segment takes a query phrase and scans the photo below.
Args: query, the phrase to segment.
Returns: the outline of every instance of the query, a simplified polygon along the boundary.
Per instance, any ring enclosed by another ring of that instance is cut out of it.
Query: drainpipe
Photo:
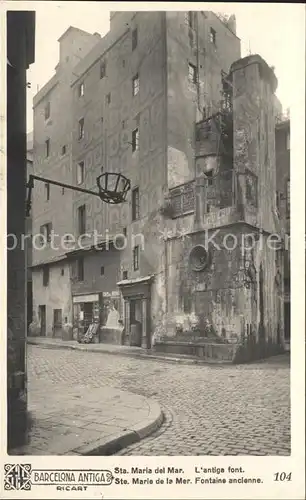
[[[164,241],[165,257],[165,299],[166,297],[165,304],[165,310],[166,314],[168,314],[169,306],[169,301],[168,297],[169,289],[168,282],[169,284],[169,275],[168,256],[168,243],[167,238],[166,236]]]
[[[167,111],[168,97],[168,77],[167,54],[167,12],[164,12],[162,18],[162,22],[164,37],[164,53],[163,55],[165,63],[166,72],[164,72],[164,86],[165,104],[165,108]],[[165,304],[166,314],[168,314],[168,303],[169,305],[168,295],[169,291],[168,280],[169,269],[168,264],[168,251],[167,240],[165,236],[164,241],[164,248],[165,262],[164,266],[165,280]],[[168,119],[168,113],[166,112],[165,128],[166,132],[166,138],[164,146],[164,153],[165,155],[164,160],[166,165],[165,172],[165,183],[168,189],[168,181],[167,177],[168,173]],[[164,226],[164,220],[163,223]]]
[[[196,55],[197,75],[197,85],[196,83],[197,91],[197,104],[198,110],[201,116],[203,117],[203,110],[201,109],[200,102],[200,82],[199,78],[200,74],[199,53],[199,24],[198,17],[199,13],[195,11],[196,21]]]

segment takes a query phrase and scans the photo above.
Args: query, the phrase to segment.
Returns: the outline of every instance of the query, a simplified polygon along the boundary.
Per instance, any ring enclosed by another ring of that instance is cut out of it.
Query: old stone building
[[[32,288],[33,290],[32,283],[32,217],[30,213],[25,222],[26,226],[26,232],[27,238],[25,241],[26,265],[27,269],[27,326],[31,325],[33,318],[32,316],[33,312],[33,304],[32,295],[33,297]],[[27,134],[27,178],[29,181],[29,176],[34,173],[33,166],[33,132]]]
[[[44,249],[35,253],[37,267],[34,276],[34,308],[46,325],[44,335],[61,335],[61,319],[73,325],[75,334],[95,321],[102,326],[100,340],[130,343],[135,322],[140,329],[139,345],[167,351],[193,353],[206,357],[244,359],[279,350],[283,336],[283,293],[278,274],[282,268],[282,253],[270,249],[267,243],[269,236],[279,230],[276,206],[275,131],[275,91],[277,82],[273,71],[259,55],[240,59],[240,40],[236,35],[235,18],[220,19],[213,12],[118,12],[111,14],[109,34],[97,41],[93,35],[81,36],[94,46],[77,63],[66,68],[66,58],[60,64],[63,77],[57,76],[43,88],[35,99],[34,144],[35,165],[39,172],[87,189],[97,190],[96,179],[102,172],[120,172],[130,179],[132,188],[127,201],[121,205],[107,205],[94,196],[66,191],[46,185],[34,190],[35,203],[33,209],[37,231],[47,223],[47,233],[70,233],[79,238],[78,244],[67,250]],[[41,114],[51,99],[47,97],[55,81],[59,110],[66,108],[67,112],[55,114],[50,128]],[[65,35],[70,48],[77,34],[71,27]],[[61,155],[64,142],[68,153],[66,171]],[[121,319],[125,327],[125,336],[117,335]],[[253,247],[246,249],[244,243],[247,238],[254,241]],[[207,241],[216,231],[215,246]]]
[[[33,261],[32,265],[33,295],[33,310],[34,322],[39,322],[40,335],[53,335],[54,331],[60,331],[62,326],[71,316],[70,281],[69,267],[65,262],[65,246],[62,241],[66,233],[72,234],[73,229],[72,192],[43,182],[36,181],[34,186],[32,210],[33,230]],[[100,38],[98,34],[92,35],[76,28],[71,27],[59,38],[59,60],[55,74],[47,84],[35,96],[33,105],[34,111],[34,174],[40,176],[61,181],[69,184],[73,183],[72,154],[71,136],[72,132],[72,94],[70,85],[73,69],[77,63],[97,42]],[[57,234],[52,245],[50,239],[52,229]],[[40,242],[40,234],[45,238]]]
[[[284,312],[285,334],[285,343],[287,348],[290,347],[290,118],[286,115],[281,115],[277,121],[276,126],[276,161],[277,195],[277,207],[279,215],[285,234],[284,263],[284,271],[283,275],[284,283]]]

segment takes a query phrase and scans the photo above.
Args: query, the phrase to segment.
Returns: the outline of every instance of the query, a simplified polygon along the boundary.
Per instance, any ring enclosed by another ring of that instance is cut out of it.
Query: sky
[[[241,48],[242,56],[258,53],[266,60],[269,65],[275,67],[275,73],[278,79],[278,88],[276,93],[282,104],[284,110],[295,104],[299,96],[294,90],[294,82],[301,76],[298,72],[300,62],[304,57],[304,37],[305,9],[302,4],[240,3],[198,3],[188,3],[188,10],[210,10],[217,12],[232,13],[236,15],[237,27],[237,35],[241,40]],[[66,30],[71,25],[92,33],[97,32],[102,36],[106,34],[109,28],[109,10],[135,10],[135,3],[123,2],[115,3],[83,1],[84,2],[20,2],[18,7],[21,11],[21,4],[36,10],[36,49],[35,62],[28,71],[27,80],[31,83],[31,87],[28,91],[27,114],[27,127],[29,132],[33,129],[32,103],[34,95],[53,75],[59,56],[59,46],[58,39]],[[137,2],[137,10],[182,10],[186,9],[186,4],[172,2],[168,4],[164,2]]]

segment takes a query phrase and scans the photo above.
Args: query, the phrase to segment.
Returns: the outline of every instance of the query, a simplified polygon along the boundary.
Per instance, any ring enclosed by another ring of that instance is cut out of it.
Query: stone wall
[[[84,282],[79,282],[73,274],[71,269],[72,280],[71,287],[72,295],[103,292],[111,292],[117,289],[117,283],[120,279],[121,275],[120,270],[120,250],[106,250],[102,251],[96,251],[89,254],[85,254],[84,259]],[[101,274],[101,268],[103,265],[103,274]],[[73,262],[70,265],[71,268],[73,266]]]
[[[240,205],[249,205],[251,200],[257,205],[256,218],[256,225],[270,232],[276,232],[276,200],[275,131],[274,94],[277,85],[277,81],[273,71],[259,55],[253,55],[240,60],[232,65],[233,105],[234,153],[234,161],[235,169],[238,174],[238,195]],[[244,218],[244,214],[240,215]]]
[[[43,286],[43,273],[42,268],[37,268],[33,269],[32,277],[34,294],[33,295],[33,320],[39,323],[39,305],[46,305],[46,336],[51,337],[53,336],[53,323],[54,319],[53,314],[54,309],[61,309],[63,324],[72,322],[71,288],[70,273],[70,268],[67,262],[63,261],[49,266],[49,282],[48,286]]]
[[[165,26],[164,12],[136,12],[131,18],[127,26],[118,17],[110,32],[101,42],[98,48],[86,57],[75,70],[78,75],[72,86],[74,94],[73,111],[74,128],[73,135],[73,169],[78,161],[84,161],[86,173],[84,187],[91,189],[95,186],[96,178],[103,171],[124,173],[131,181],[132,188],[139,187],[139,219],[132,221],[131,192],[124,204],[116,206],[107,205],[90,196],[74,193],[74,230],[77,231],[77,207],[86,203],[86,233],[91,234],[95,230],[103,237],[107,235],[117,235],[126,230],[127,245],[120,253],[120,261],[114,258],[111,265],[114,270],[112,274],[122,280],[122,272],[127,271],[129,280],[150,274],[154,271],[158,276],[162,271],[164,246],[160,239],[161,219],[158,208],[162,205],[166,181],[165,139],[166,135]],[[84,115],[85,125],[85,139],[78,142],[76,126],[78,118]],[[138,271],[133,269],[132,251],[134,244],[139,244],[141,248]],[[139,128],[139,150],[132,152],[132,130]],[[160,314],[160,300],[165,301],[163,291],[161,298],[155,299],[158,294],[153,293],[152,309]],[[133,97],[132,88],[132,79],[137,73],[139,78],[139,93]],[[136,27],[138,31],[138,45],[132,52],[132,32]],[[77,86],[84,81],[85,95],[80,99],[77,94]],[[95,289],[92,273],[88,272],[86,279],[90,288]],[[100,78],[100,65],[102,61],[106,63],[106,77]],[[107,103],[107,97],[110,92],[111,102]]]
[[[276,352],[282,348],[284,333],[283,300],[283,287],[280,277],[281,264],[278,265],[276,252],[268,246],[267,236],[256,237],[256,231],[244,224],[239,223],[231,226],[218,228],[191,234],[184,240],[178,238],[167,241],[169,261],[168,314],[165,323],[166,327],[161,337],[163,341],[170,340],[178,342],[182,340],[197,343],[201,340],[212,343],[229,343],[242,345],[238,359],[243,360],[245,343],[253,342],[261,347],[254,351],[254,356],[260,357],[268,346]],[[200,270],[193,269],[192,250],[199,245],[207,249],[207,266]],[[178,329],[178,325],[184,323],[183,334]],[[194,331],[191,327],[193,320],[197,325]],[[233,350],[233,359],[237,355]]]
[[[97,38],[91,34],[75,29],[69,29],[61,40],[60,44],[62,56],[55,75],[38,93],[34,99],[34,173],[37,175],[70,184],[74,183],[71,160],[71,137],[72,121],[71,117],[72,93],[70,86],[71,73],[77,61],[75,53],[83,48],[83,54],[97,43]],[[61,242],[63,235],[67,233],[72,233],[73,228],[72,219],[72,191],[61,187],[50,185],[50,196],[48,201],[44,182],[35,181],[33,193],[32,217],[33,221],[33,235],[38,235],[43,224],[51,222],[56,236],[53,247],[46,245],[43,249],[39,249],[38,238],[33,253],[33,264],[45,262],[65,253],[65,248],[62,247]],[[45,120],[45,108],[48,102],[50,103],[50,117]],[[50,155],[46,158],[46,147],[45,142],[48,138],[50,142]]]
[[[186,12],[167,12],[167,36],[168,72],[167,83],[168,105],[167,130],[168,138],[168,189],[172,188],[194,178],[195,172],[194,158],[195,140],[195,122],[203,118],[203,109],[207,117],[220,110],[222,83],[222,71],[227,73],[232,63],[240,57],[240,40],[211,12],[201,12],[194,13],[194,27],[191,29],[186,22]],[[198,74],[198,85],[188,81],[188,67],[189,63],[195,67]],[[215,43],[210,42],[210,29],[215,29],[216,39]]]
[[[15,235],[17,242],[17,246],[7,251],[7,443],[8,449],[23,445],[27,440],[27,388],[26,365],[26,328],[27,324],[26,307],[27,288],[26,283],[26,259],[24,249],[21,243],[26,229],[25,224],[26,172],[26,70],[34,61],[35,17],[35,12],[7,11],[7,18],[7,134],[7,233]]]

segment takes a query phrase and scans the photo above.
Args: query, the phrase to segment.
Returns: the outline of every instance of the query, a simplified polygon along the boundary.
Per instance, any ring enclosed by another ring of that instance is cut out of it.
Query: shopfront
[[[152,277],[148,275],[148,277],[131,280],[125,280],[117,283],[121,291],[124,301],[124,323],[126,343],[130,343],[130,339],[131,333],[135,324],[139,325],[141,332],[141,341],[139,346],[150,349],[151,347],[151,285]]]
[[[118,326],[118,322],[120,319],[120,291],[114,291],[112,292],[103,292],[88,294],[77,295],[73,296],[73,324],[75,331],[77,331],[78,336],[84,335],[90,325],[94,323],[99,325],[99,327],[105,326],[110,328],[114,328]]]
[[[102,317],[102,293],[96,293],[94,294],[90,294],[73,296],[73,327],[77,332],[78,336],[85,334],[89,326],[94,323],[101,323]]]

